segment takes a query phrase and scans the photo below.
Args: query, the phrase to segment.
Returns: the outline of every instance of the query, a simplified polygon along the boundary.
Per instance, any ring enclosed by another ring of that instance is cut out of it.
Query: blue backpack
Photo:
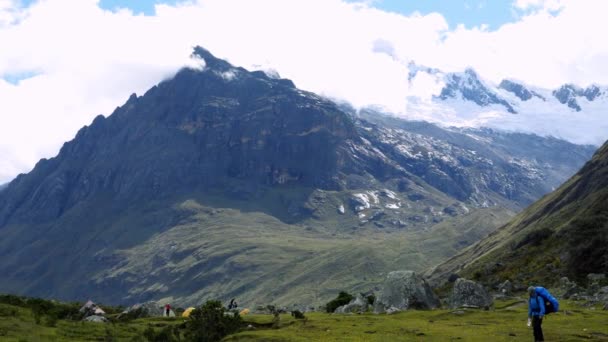
[[[539,287],[535,287],[536,294],[541,297],[544,301],[545,305],[545,314],[548,314],[554,312],[558,312],[559,308],[559,303],[557,299],[551,295],[549,291],[543,287],[537,286]]]

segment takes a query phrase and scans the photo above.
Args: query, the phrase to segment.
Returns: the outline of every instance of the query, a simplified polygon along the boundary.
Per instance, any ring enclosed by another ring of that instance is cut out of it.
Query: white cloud
[[[108,115],[133,92],[140,93],[188,63],[192,46],[200,44],[218,56],[245,67],[263,65],[276,70],[284,77],[292,78],[298,87],[350,101],[355,105],[379,104],[394,112],[406,112],[408,95],[426,92],[424,87],[408,89],[407,68],[409,60],[452,72],[471,65],[485,77],[497,82],[504,77],[515,78],[543,86],[554,86],[568,81],[583,84],[594,82],[608,83],[608,65],[604,62],[608,54],[608,43],[602,36],[608,29],[608,22],[602,18],[608,4],[602,0],[576,1],[552,1],[516,0],[514,7],[529,10],[517,23],[504,25],[494,32],[484,28],[448,30],[446,20],[439,14],[405,16],[381,11],[370,6],[373,2],[355,4],[334,0],[202,0],[175,6],[157,5],[155,16],[135,15],[127,10],[112,12],[100,9],[96,0],[42,0],[23,11],[16,0],[0,0],[0,77],[11,74],[32,73],[36,75],[15,85],[0,81],[0,182],[10,179],[17,172],[28,171],[40,157],[52,157],[63,142],[72,138],[79,127],[89,123],[98,113]],[[555,15],[554,2],[563,8]]]

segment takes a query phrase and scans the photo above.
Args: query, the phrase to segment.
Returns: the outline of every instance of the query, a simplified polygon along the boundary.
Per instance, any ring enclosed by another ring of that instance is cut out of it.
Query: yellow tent
[[[190,307],[188,308],[183,312],[182,317],[187,318],[189,317],[193,310],[195,310],[195,308],[194,307]]]
[[[249,314],[250,310],[246,308],[247,309],[243,309],[242,312],[241,310],[239,314],[242,316]]]

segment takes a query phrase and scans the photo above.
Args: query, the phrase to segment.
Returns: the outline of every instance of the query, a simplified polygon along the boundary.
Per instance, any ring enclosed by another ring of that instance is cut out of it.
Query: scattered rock
[[[506,281],[499,285],[498,287],[498,291],[503,295],[507,296],[511,294],[512,292],[513,287],[511,282],[508,280],[506,280]]]
[[[460,278],[461,277],[457,274],[451,274],[448,278],[448,282],[452,283],[456,281],[456,280]]]
[[[476,308],[490,308],[493,304],[493,299],[481,284],[460,277],[455,283],[449,302],[451,308],[467,307]]]
[[[597,274],[591,273],[587,275],[587,278],[590,284],[599,283],[603,280],[606,279],[606,275],[604,274]]]
[[[391,307],[386,310],[386,314],[391,315],[389,314],[394,314],[400,312],[401,310],[397,308],[391,306]]]
[[[453,314],[457,315],[461,316],[459,315],[464,315],[465,313],[465,312],[461,310],[457,310],[457,311],[450,312]]]
[[[98,315],[92,315],[85,318],[84,317],[84,321],[99,323],[108,323],[108,321],[105,317]]]
[[[389,273],[383,285],[383,290],[376,300],[374,307],[374,312],[379,313],[388,312],[392,307],[399,310],[418,309],[432,309],[437,308],[441,303],[426,281],[419,275],[412,271],[395,271]]]

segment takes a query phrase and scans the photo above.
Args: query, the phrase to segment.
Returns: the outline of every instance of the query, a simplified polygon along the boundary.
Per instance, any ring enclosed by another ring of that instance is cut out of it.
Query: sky
[[[252,69],[274,69],[301,88],[351,102],[354,106],[378,105],[407,117],[407,97],[418,90],[410,88],[407,81],[408,67],[412,62],[446,71],[460,71],[470,66],[491,83],[508,77],[549,89],[570,82],[585,86],[592,83],[608,84],[608,42],[606,38],[608,1],[602,0],[281,0],[133,0],[0,0],[0,184],[30,170],[40,158],[54,157],[64,142],[72,139],[78,130],[100,114],[109,115],[133,93],[139,94],[193,62],[189,57],[193,46],[200,45],[236,65]]]

